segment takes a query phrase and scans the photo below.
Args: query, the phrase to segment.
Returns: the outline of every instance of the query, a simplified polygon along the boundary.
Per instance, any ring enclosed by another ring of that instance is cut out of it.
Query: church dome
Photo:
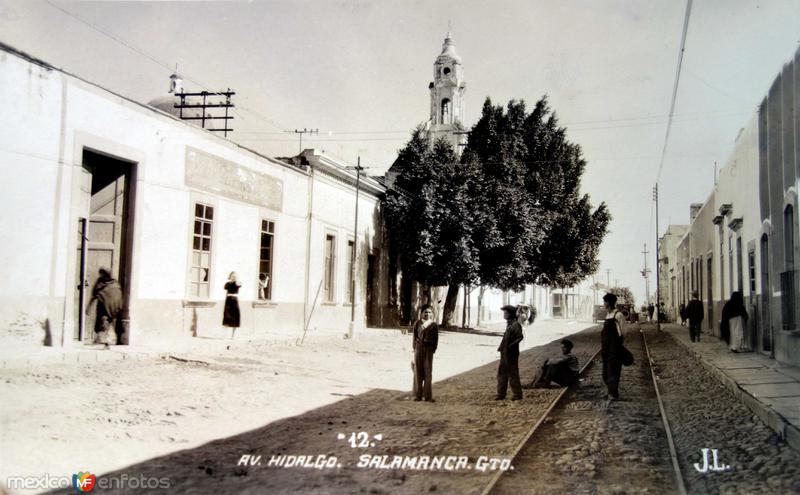
[[[179,99],[172,95],[155,98],[146,104],[150,106],[177,117],[179,116],[179,109],[174,107],[175,103],[179,103]]]

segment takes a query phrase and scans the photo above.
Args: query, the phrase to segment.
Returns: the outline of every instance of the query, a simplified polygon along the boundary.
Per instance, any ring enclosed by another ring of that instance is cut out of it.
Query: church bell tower
[[[463,118],[463,98],[466,88],[463,76],[463,69],[461,58],[456,52],[455,46],[450,32],[448,32],[444,41],[441,53],[434,62],[434,81],[429,84],[430,94],[430,117],[429,136],[433,141],[443,136],[453,145],[455,152],[461,154],[461,144],[465,142],[465,134],[459,134],[461,122]]]

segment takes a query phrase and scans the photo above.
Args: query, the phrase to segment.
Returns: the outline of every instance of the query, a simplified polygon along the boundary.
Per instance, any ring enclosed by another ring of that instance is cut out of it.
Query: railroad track
[[[483,491],[483,495],[499,493],[575,493],[594,492],[597,485],[619,486],[622,492],[641,491],[687,494],[671,430],[658,387],[658,380],[644,333],[639,331],[640,339],[631,339],[625,344],[637,358],[633,366],[624,368],[621,389],[624,401],[608,403],[604,400],[605,388],[601,378],[602,367],[592,365],[599,360],[599,349],[579,372],[584,381],[577,387],[563,388],[518,444],[511,456],[511,470],[496,472]],[[636,481],[642,486],[630,486]]]

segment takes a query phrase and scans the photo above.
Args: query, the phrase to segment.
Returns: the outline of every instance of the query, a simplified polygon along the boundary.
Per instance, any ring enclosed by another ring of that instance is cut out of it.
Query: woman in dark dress
[[[741,352],[750,350],[744,338],[744,331],[748,318],[748,314],[746,310],[742,293],[738,291],[734,291],[728,301],[724,304],[721,317],[720,328],[720,338],[730,345],[729,347],[732,352]]]
[[[224,306],[223,325],[232,328],[231,338],[233,338],[236,330],[240,325],[240,311],[238,301],[238,292],[241,285],[237,280],[236,272],[231,272],[228,281],[224,287],[227,293]]]

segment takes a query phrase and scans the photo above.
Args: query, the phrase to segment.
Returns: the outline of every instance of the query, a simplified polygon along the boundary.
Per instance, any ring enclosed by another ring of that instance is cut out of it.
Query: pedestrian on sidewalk
[[[648,321],[652,322],[653,320],[653,316],[655,308],[653,304],[651,303],[649,303],[647,307],[648,319]]]
[[[681,326],[685,326],[686,320],[687,320],[687,316],[686,305],[682,302],[679,307],[679,315],[681,319]]]
[[[577,357],[572,354],[573,342],[565,338],[561,342],[561,351],[562,355],[558,357],[546,359],[534,380],[522,388],[550,388],[551,382],[555,382],[559,387],[567,387],[578,381],[579,365]]]
[[[235,334],[236,329],[240,326],[240,310],[238,300],[238,294],[241,284],[237,279],[237,275],[235,271],[229,274],[228,282],[224,286],[226,293],[226,297],[224,305],[223,318],[223,326],[231,327],[231,339],[233,339]]]
[[[607,387],[609,400],[619,400],[619,384],[621,376],[622,362],[621,357],[625,320],[624,315],[616,309],[617,296],[610,292],[603,296],[604,305],[607,311],[607,315],[601,333],[601,344],[602,374],[603,380]]]
[[[689,322],[689,328],[690,340],[693,342],[700,342],[700,332],[701,326],[704,316],[704,310],[702,302],[699,301],[699,294],[696,290],[692,292],[692,299],[686,308],[686,311]]]
[[[438,345],[438,325],[433,319],[433,311],[429,303],[421,306],[421,318],[415,322],[413,329],[414,373],[414,401],[424,400],[430,402],[436,402],[432,397],[432,365],[433,357]]]
[[[112,345],[117,343],[117,336],[115,328],[115,322],[121,311],[123,304],[122,289],[117,280],[112,277],[110,271],[106,268],[99,268],[98,277],[92,289],[92,295],[86,307],[86,314],[89,314],[90,306],[93,301],[97,301],[95,315],[95,343],[102,344],[107,348]]]
[[[668,322],[666,310],[664,302],[661,302],[660,305],[658,314],[659,322]]]
[[[748,314],[746,310],[742,293],[738,291],[734,291],[729,299],[723,307],[720,326],[720,332],[721,338],[729,344],[729,349],[733,352],[746,352],[751,350],[744,337],[745,333],[744,331],[748,318]]]
[[[504,313],[504,318],[507,323],[507,327],[498,350],[501,356],[497,374],[497,394],[494,400],[504,400],[510,383],[513,401],[521,400],[523,396],[519,373],[519,344],[524,339],[522,327],[517,318],[517,310],[516,306],[510,305],[505,305],[501,309]]]

